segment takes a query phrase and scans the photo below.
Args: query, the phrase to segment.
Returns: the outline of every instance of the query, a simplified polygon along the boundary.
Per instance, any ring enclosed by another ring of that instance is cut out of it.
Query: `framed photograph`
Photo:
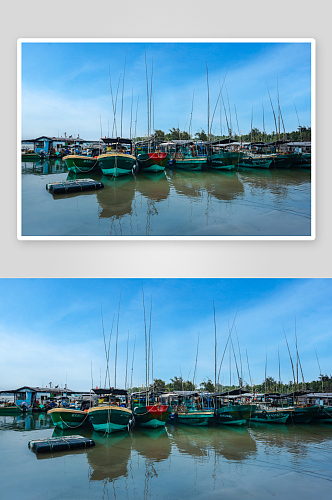
[[[315,39],[309,39],[73,39],[19,39],[18,44],[18,119],[17,138],[18,204],[17,236],[19,240],[68,239],[118,240],[161,239],[184,240],[314,240],[315,235]]]

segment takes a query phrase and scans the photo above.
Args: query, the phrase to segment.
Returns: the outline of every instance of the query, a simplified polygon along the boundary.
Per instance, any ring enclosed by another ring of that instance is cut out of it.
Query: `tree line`
[[[269,134],[256,128],[252,128],[247,134],[240,135],[236,134],[231,131],[229,135],[218,135],[210,134],[210,140],[213,141],[226,139],[230,137],[239,142],[273,142],[277,140],[281,140],[301,142],[311,142],[311,127],[299,127],[295,131],[279,133],[273,132]],[[152,139],[164,141],[181,140],[189,140],[208,141],[208,134],[202,129],[198,130],[192,137],[187,131],[182,131],[178,128],[173,127],[167,133],[161,130],[155,130],[151,137]],[[137,137],[133,139],[134,142],[146,140],[146,137]]]
[[[307,390],[313,392],[332,392],[332,375],[325,375],[321,374],[318,379],[310,382],[300,382],[296,383],[292,381],[285,383],[276,380],[271,376],[266,377],[260,384],[251,385],[247,382],[239,380],[241,387],[249,392],[262,393],[269,393],[276,392],[285,394],[300,390]],[[168,392],[179,391],[200,391],[215,392],[215,387],[210,378],[205,379],[198,385],[194,384],[193,381],[185,380],[181,377],[175,376],[167,383],[161,379],[154,379],[152,386],[157,390]],[[225,392],[239,388],[239,385],[223,385],[219,383],[217,386],[217,392]],[[146,388],[134,387],[129,390],[131,392],[138,392]]]

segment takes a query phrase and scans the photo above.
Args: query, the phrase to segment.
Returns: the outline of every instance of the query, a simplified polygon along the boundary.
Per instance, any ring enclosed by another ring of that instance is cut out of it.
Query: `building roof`
[[[33,392],[57,393],[61,393],[65,392],[70,393],[76,392],[66,388],[57,388],[49,387],[51,388],[45,387],[47,388],[33,387],[27,386],[23,386],[19,388],[14,390],[8,390],[0,391],[0,393],[6,393],[8,394],[20,392],[24,390],[25,389],[27,389]]]

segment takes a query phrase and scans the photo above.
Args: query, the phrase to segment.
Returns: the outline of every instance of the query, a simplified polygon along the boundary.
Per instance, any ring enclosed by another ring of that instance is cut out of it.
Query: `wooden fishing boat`
[[[246,404],[226,404],[215,409],[215,418],[217,423],[227,425],[244,425],[256,409],[256,405]]]
[[[165,427],[166,421],[172,410],[170,406],[164,405],[155,404],[153,405],[147,405],[135,407],[133,411],[135,422],[138,426],[155,428],[160,427]]]
[[[239,151],[225,151],[221,149],[218,152],[212,149],[207,156],[207,163],[210,168],[222,170],[230,170],[234,169],[244,155],[244,153]]]
[[[41,155],[35,152],[22,152],[21,155],[21,160],[24,161],[34,161],[39,160],[43,157]]]
[[[201,410],[193,408],[187,408],[182,411],[178,410],[176,413],[176,419],[178,423],[187,425],[198,426],[206,426],[213,420],[214,416],[214,410]]]
[[[63,429],[74,429],[80,427],[91,425],[89,418],[88,411],[83,411],[73,408],[55,408],[48,411],[47,413],[51,418],[54,426]]]
[[[106,152],[98,156],[98,164],[104,175],[115,177],[131,174],[136,164],[136,159],[132,152],[132,141],[129,139],[124,139],[119,137],[115,139],[108,138],[102,139],[107,146]],[[126,150],[126,146],[129,146],[129,151]]]
[[[165,426],[166,421],[172,411],[171,405],[165,404],[159,404],[159,393],[154,392],[147,394],[144,392],[139,393],[133,393],[131,399],[131,410],[132,408],[135,424],[139,426],[156,428]]]
[[[271,156],[266,155],[250,155],[246,156],[246,154],[244,157],[240,159],[238,163],[238,167],[253,168],[259,168],[268,169],[271,165],[271,164],[273,160],[272,154]]]
[[[137,156],[138,168],[141,170],[151,172],[159,172],[165,169],[167,162],[168,164],[167,152],[159,152],[153,151],[155,152],[146,152],[138,153]]]
[[[118,177],[118,176],[131,174],[134,167],[136,163],[136,158],[132,155],[127,154],[118,152],[110,152],[98,156],[98,163],[104,175],[109,176]]]
[[[202,166],[207,164],[207,157],[205,156],[193,156],[181,154],[177,154],[174,159],[173,161],[173,165],[177,168],[190,171],[197,171],[202,170]]]
[[[251,422],[257,423],[274,424],[285,424],[289,416],[289,412],[285,411],[280,411],[268,409],[269,410],[257,410],[250,415],[248,419]]]
[[[317,413],[318,411],[318,407],[312,406],[302,406],[298,407],[293,407],[285,408],[291,410],[290,413],[287,423],[309,423]],[[277,411],[283,411],[286,409],[284,408],[280,410]]]
[[[23,413],[23,409],[15,404],[6,404],[6,403],[0,405],[0,415],[19,415]]]
[[[311,168],[311,153],[298,153],[298,157],[297,158],[291,165],[292,168]]]
[[[68,170],[76,174],[84,173],[85,174],[89,172],[94,171],[99,169],[98,161],[96,157],[90,157],[82,155],[67,155],[63,157],[64,161]]]
[[[312,423],[332,423],[332,406],[320,406],[319,405],[318,410],[316,414],[315,413],[312,419]]]
[[[298,154],[299,153],[276,153],[271,156],[273,156],[273,160],[271,166],[277,168],[290,168],[295,161],[297,160]]]
[[[101,403],[96,406],[89,408],[88,413],[90,420],[95,431],[110,433],[127,430],[132,418],[132,411],[128,407],[128,393],[126,390],[118,389],[114,389],[94,389],[93,393],[103,396]],[[121,403],[121,397],[125,397],[125,404]]]

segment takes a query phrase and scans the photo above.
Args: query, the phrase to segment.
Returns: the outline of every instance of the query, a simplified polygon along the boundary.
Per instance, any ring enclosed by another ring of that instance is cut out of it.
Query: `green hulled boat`
[[[98,160],[94,157],[90,157],[82,155],[69,155],[62,157],[65,162],[66,166],[70,172],[73,172],[77,174],[82,173],[87,173],[91,171],[97,170],[99,169]]]
[[[287,423],[309,423],[314,417],[317,413],[318,411],[318,407],[313,406],[311,407],[307,406],[309,407],[291,407],[283,408],[277,411],[283,412],[288,410],[289,412],[289,418],[287,419]]]
[[[166,165],[170,158],[168,153],[156,152],[143,152],[137,154],[138,169],[150,172],[159,172],[165,169]]]
[[[217,422],[221,424],[232,425],[243,425],[256,410],[256,405],[236,404],[231,404],[229,405],[225,405],[215,409],[215,418]]]
[[[311,168],[311,153],[298,153],[298,156],[296,160],[292,163],[291,167],[294,168]]]
[[[23,413],[23,412],[22,408],[14,404],[2,404],[4,405],[0,405],[0,415],[19,415]]]
[[[277,168],[290,168],[295,161],[297,160],[298,154],[299,153],[274,153],[276,154],[272,154],[273,158],[273,160],[271,166]]]
[[[95,407],[88,409],[88,414],[94,430],[102,432],[110,433],[127,430],[130,421],[132,416],[132,413],[130,409],[124,407],[113,405],[103,405]]]
[[[194,426],[207,426],[209,422],[213,421],[214,415],[214,410],[200,410],[193,408],[189,408],[183,411],[176,411],[176,418],[177,422],[182,424]]]
[[[234,169],[236,165],[238,165],[240,159],[243,157],[244,153],[240,152],[222,151],[212,153],[207,155],[207,163],[209,168],[225,170],[230,170]]]
[[[331,405],[330,407],[319,406],[318,409],[317,413],[313,416],[312,421],[312,423],[332,423],[332,409]]]
[[[206,165],[207,161],[207,157],[201,156],[200,157],[196,156],[182,155],[174,158],[173,163],[176,169],[177,168],[190,171],[196,171],[201,170],[203,165]]]
[[[273,158],[272,156],[251,155],[249,156],[245,156],[239,160],[238,165],[238,167],[255,168],[261,168],[268,169],[271,165]]]
[[[290,414],[286,411],[264,410],[257,410],[251,414],[248,420],[255,423],[276,424],[285,424]]]
[[[170,414],[171,414],[172,410],[171,406],[165,405],[145,405],[134,407],[133,413],[135,420],[135,424],[144,427],[150,427],[155,428],[160,427],[164,427],[167,419]]]
[[[40,160],[42,158],[39,154],[35,152],[30,152],[32,153],[22,153],[21,156],[22,161],[31,161]]]
[[[107,153],[98,156],[98,163],[104,175],[109,176],[118,177],[118,176],[131,174],[136,162],[135,156],[128,154],[115,151]]]
[[[54,426],[65,430],[68,429],[73,429],[84,426],[91,425],[87,411],[82,411],[77,409],[59,408],[54,408],[47,412],[51,417]]]

